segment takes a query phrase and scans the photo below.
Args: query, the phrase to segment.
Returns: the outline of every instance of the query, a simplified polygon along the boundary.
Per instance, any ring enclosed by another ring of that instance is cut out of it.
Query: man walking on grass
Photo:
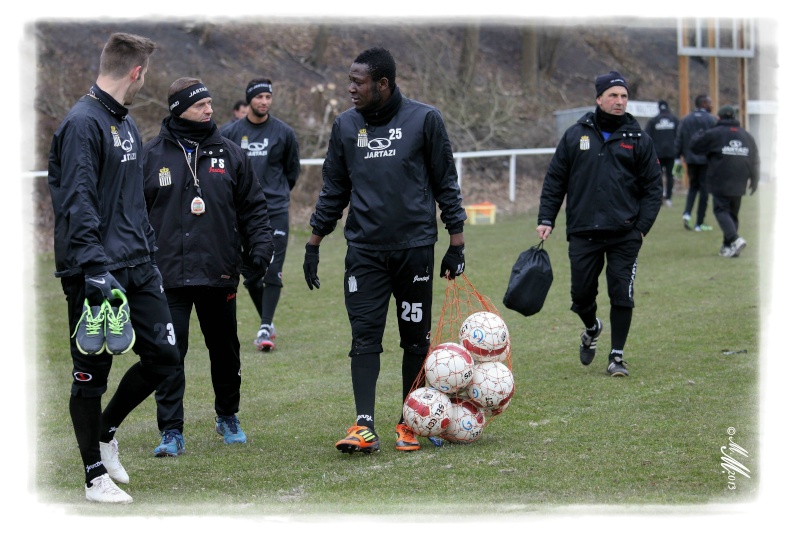
[[[626,110],[628,99],[627,82],[617,71],[596,77],[596,110],[586,114],[566,131],[558,145],[545,177],[541,193],[537,232],[543,241],[551,234],[561,206],[566,196],[566,237],[569,242],[572,308],[586,327],[580,337],[579,357],[582,364],[588,366],[595,357],[598,339],[603,329],[603,323],[596,315],[599,277],[606,262],[606,278],[610,303],[611,349],[608,356],[607,373],[615,377],[628,376],[627,362],[622,357],[631,323],[634,300],[633,288],[639,251],[659,212],[662,196],[661,170],[651,138],[643,132],[639,124]]]

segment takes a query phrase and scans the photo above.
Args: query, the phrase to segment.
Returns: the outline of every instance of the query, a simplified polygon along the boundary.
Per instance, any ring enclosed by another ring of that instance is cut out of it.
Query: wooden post
[[[714,112],[722,105],[719,101],[719,78],[718,59],[715,55],[708,58],[709,66],[709,95],[711,98],[713,107],[712,112]],[[714,19],[708,21],[708,47],[718,49],[716,30]]]
[[[739,120],[742,128],[748,129],[748,116],[747,103],[749,96],[749,92],[747,70],[747,58],[743,57],[738,59],[739,75]],[[739,49],[745,49],[745,37],[746,25],[743,19],[738,32],[738,40],[737,45]]]

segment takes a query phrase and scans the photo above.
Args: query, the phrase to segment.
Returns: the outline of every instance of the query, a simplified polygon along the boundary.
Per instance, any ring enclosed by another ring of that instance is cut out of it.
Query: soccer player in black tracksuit
[[[662,197],[661,171],[652,141],[642,130],[633,116],[625,112],[628,99],[627,83],[617,71],[596,78],[597,110],[586,114],[565,132],[557,148],[545,177],[540,199],[537,233],[542,240],[550,235],[563,200],[566,195],[566,227],[571,268],[571,310],[577,314],[587,329],[581,334],[580,357],[582,364],[589,365],[595,356],[597,340],[603,328],[602,321],[596,317],[599,276],[607,260],[606,277],[610,302],[611,344],[607,372],[613,376],[629,376],[623,356],[623,351],[631,323],[638,252],[659,211]]]
[[[161,384],[156,392],[157,418],[162,442],[153,450],[156,456],[177,456],[185,450],[183,397],[185,389],[184,360],[188,350],[190,316],[194,306],[209,354],[211,377],[215,398],[216,429],[227,444],[247,442],[238,417],[241,382],[240,348],[236,311],[236,299],[242,260],[242,241],[246,241],[254,278],[260,279],[266,272],[273,250],[271,231],[266,199],[252,170],[249,160],[239,146],[221,135],[212,119],[211,94],[198,78],[178,78],[170,87],[168,96],[170,115],[164,119],[159,135],[144,146],[144,189],[149,215],[157,240],[156,260],[163,275],[163,283],[174,322],[181,362],[180,373]]]
[[[686,230],[692,230],[691,219],[691,214],[695,200],[698,199],[697,216],[694,226],[694,231],[711,231],[712,227],[704,223],[708,201],[708,190],[706,181],[707,161],[705,155],[694,152],[691,148],[690,143],[693,136],[699,131],[713,127],[716,123],[716,118],[711,114],[712,108],[712,99],[707,95],[698,95],[695,100],[696,109],[685,116],[680,122],[675,142],[675,151],[676,157],[682,157],[686,165],[690,183],[683,215],[683,224]]]
[[[718,114],[719,120],[716,126],[696,134],[690,142],[692,151],[705,155],[708,161],[707,178],[709,190],[713,197],[713,208],[715,216],[723,233],[723,243],[719,252],[720,256],[732,258],[738,257],[747,242],[738,234],[739,224],[739,213],[742,197],[746,192],[749,179],[751,195],[757,190],[759,179],[760,157],[755,139],[736,120],[734,107],[726,105],[719,109]]]
[[[247,155],[264,192],[269,206],[270,222],[273,228],[274,255],[265,277],[246,286],[259,314],[261,321],[254,343],[261,351],[269,351],[275,348],[276,332],[274,317],[282,289],[282,269],[286,254],[289,231],[289,215],[290,193],[297,181],[300,170],[299,147],[294,131],[285,123],[270,115],[273,88],[271,80],[264,78],[250,80],[246,89],[248,111],[246,116],[221,128],[221,134],[241,146]],[[250,265],[246,261],[242,270],[246,277],[250,278]]]
[[[450,245],[441,263],[440,276],[453,279],[465,270],[463,224],[466,220],[450,144],[442,117],[436,108],[404,98],[395,84],[395,62],[390,53],[380,47],[363,51],[351,65],[349,91],[354,106],[334,120],[323,170],[323,186],[310,221],[312,234],[306,248],[304,271],[309,288],[320,287],[317,272],[320,242],[331,233],[348,205],[349,209],[344,231],[348,246],[345,261],[344,286],[345,304],[352,329],[352,343],[349,355],[357,419],[345,438],[336,443],[336,448],[347,453],[378,451],[380,446],[374,423],[376,385],[380,368],[380,356],[390,297],[394,295],[403,356],[402,367],[402,399],[407,396],[421,368],[430,344],[432,292],[434,269],[434,245],[438,237],[436,205],[441,209],[441,218],[450,236]],[[419,442],[401,417],[396,427],[396,449],[407,451],[420,449]]]
[[[119,460],[116,432],[127,415],[153,392],[161,381],[178,371],[179,357],[168,304],[161,287],[161,277],[153,262],[154,235],[148,219],[144,200],[140,134],[127,109],[142,85],[155,44],[147,38],[118,32],[110,37],[101,54],[99,75],[95,84],[74,106],[54,134],[49,155],[48,180],[55,217],[54,243],[56,274],[60,279],[67,302],[71,336],[82,317],[85,299],[93,305],[112,299],[111,288],[124,291],[130,310],[129,319],[135,334],[133,351],[140,357],[123,376],[115,393],[101,413],[101,398],[107,388],[113,357],[107,354],[86,355],[80,351],[73,336],[70,341],[73,367],[69,410],[84,467],[86,499],[106,503],[129,503],[133,499],[113,482],[128,483],[129,477]]]
[[[662,100],[658,101],[659,113],[647,122],[645,132],[652,138],[665,181],[664,194],[663,193],[664,203],[667,207],[672,207],[672,195],[674,182],[673,171],[675,160],[675,141],[680,121],[670,110],[668,102]]]

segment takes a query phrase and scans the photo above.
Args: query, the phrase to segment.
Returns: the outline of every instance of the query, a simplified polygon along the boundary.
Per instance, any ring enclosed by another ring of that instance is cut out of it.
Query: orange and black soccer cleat
[[[338,441],[335,446],[339,450],[343,453],[351,454],[358,451],[368,454],[380,451],[380,441],[378,436],[371,428],[364,426],[354,425],[347,429],[348,433],[346,437]]]
[[[404,423],[396,424],[396,434],[397,438],[396,443],[396,449],[400,451],[415,451],[420,449],[420,445],[415,435],[408,425]]]

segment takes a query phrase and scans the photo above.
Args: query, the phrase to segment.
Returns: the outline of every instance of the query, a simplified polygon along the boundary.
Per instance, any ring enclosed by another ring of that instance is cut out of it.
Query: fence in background
[[[541,148],[539,149],[519,149],[499,150],[468,152],[456,152],[453,154],[457,170],[459,187],[462,183],[462,161],[465,159],[475,158],[502,157],[509,159],[509,181],[508,188],[509,200],[515,202],[516,180],[516,161],[518,156],[539,155],[551,155],[555,152],[555,148]],[[321,166],[325,160],[321,158],[313,159],[301,159],[299,164],[310,166]],[[23,178],[47,177],[47,172],[45,171],[23,172]]]

